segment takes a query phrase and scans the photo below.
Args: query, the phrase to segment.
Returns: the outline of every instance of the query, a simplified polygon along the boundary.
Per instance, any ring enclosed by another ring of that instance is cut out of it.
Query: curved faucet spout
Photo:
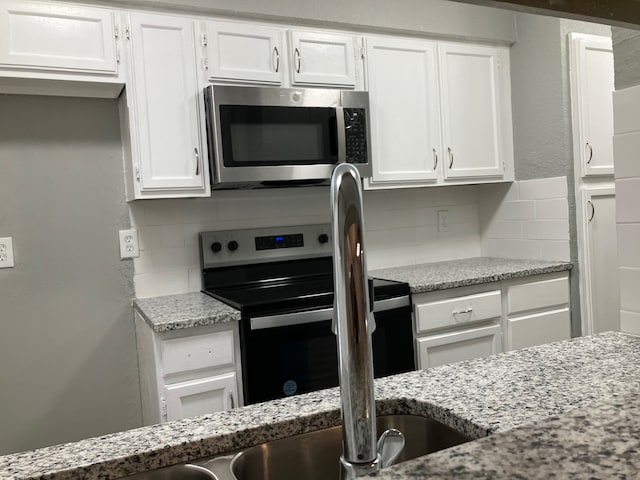
[[[362,196],[359,173],[352,164],[340,164],[334,170],[331,181],[331,205],[334,248],[334,281],[335,295],[333,329],[337,336],[342,417],[343,421],[343,454],[341,458],[341,479],[352,478],[372,473],[380,469],[380,459],[376,445],[375,402],[373,386],[373,368],[371,340],[375,325],[371,311],[365,253]]]

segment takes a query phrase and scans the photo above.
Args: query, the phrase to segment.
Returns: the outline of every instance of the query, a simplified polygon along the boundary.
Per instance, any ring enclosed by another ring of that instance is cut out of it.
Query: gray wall
[[[512,100],[514,136],[515,180],[567,176],[569,213],[571,259],[576,267],[573,271],[571,288],[572,308],[572,334],[579,335],[581,326],[577,234],[573,152],[571,115],[571,104],[568,33],[573,32],[607,35],[612,34],[609,26],[523,13],[516,13],[516,23],[518,42],[511,48]]]
[[[612,27],[612,35],[614,55],[615,81],[615,89],[619,90],[640,84],[640,60],[638,56],[640,52],[640,26],[637,31],[618,27]]]
[[[119,260],[117,231],[129,225],[128,208],[124,201],[122,159],[117,102],[109,100],[0,95],[0,236],[13,236],[16,266],[12,269],[0,269],[0,377],[2,384],[0,391],[0,455],[122,430],[140,425],[141,419],[132,307],[132,263]]]

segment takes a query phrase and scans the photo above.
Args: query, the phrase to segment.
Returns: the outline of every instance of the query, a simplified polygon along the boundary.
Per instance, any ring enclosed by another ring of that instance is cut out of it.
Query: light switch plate
[[[449,223],[448,210],[439,210],[437,212],[438,228],[437,227],[438,232],[446,232],[448,231]]]
[[[139,248],[137,230],[119,230],[120,247],[120,251],[121,259],[130,258],[134,258],[139,257]]]
[[[12,237],[0,237],[0,268],[11,268],[15,266],[13,250]]]

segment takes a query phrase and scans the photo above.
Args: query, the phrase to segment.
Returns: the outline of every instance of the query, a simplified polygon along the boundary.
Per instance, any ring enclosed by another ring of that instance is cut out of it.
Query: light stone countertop
[[[398,375],[376,380],[377,414],[401,413],[430,416],[474,438],[490,437],[400,464],[382,472],[378,478],[392,480],[403,478],[453,478],[493,478],[640,478],[640,414],[640,337],[616,333],[606,333]],[[232,451],[266,441],[339,424],[339,389],[334,388],[232,410],[113,434],[78,442],[0,457],[0,479],[111,479],[150,469]]]

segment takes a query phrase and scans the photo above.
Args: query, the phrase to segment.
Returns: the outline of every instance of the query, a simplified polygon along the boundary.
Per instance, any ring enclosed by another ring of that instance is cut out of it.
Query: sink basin
[[[151,471],[128,477],[128,480],[273,480],[303,479],[308,480],[339,480],[339,459],[342,452],[342,426],[329,428],[264,443],[244,450],[234,456],[226,456],[200,460],[187,464],[173,466]],[[404,449],[394,463],[398,463],[473,440],[472,439],[433,419],[410,415],[390,415],[377,417],[377,427],[378,437],[385,429],[396,428],[404,434],[406,442]]]
[[[341,426],[316,431],[266,443],[252,447],[237,454],[231,462],[231,470],[237,480],[281,480],[296,479],[317,480],[330,480],[339,478],[339,459],[342,452],[342,439]],[[404,434],[406,443],[403,451],[395,463],[405,461],[456,445],[470,441],[471,439],[435,420],[419,416],[405,415],[378,416],[377,423],[378,437],[385,429],[396,428]]]

